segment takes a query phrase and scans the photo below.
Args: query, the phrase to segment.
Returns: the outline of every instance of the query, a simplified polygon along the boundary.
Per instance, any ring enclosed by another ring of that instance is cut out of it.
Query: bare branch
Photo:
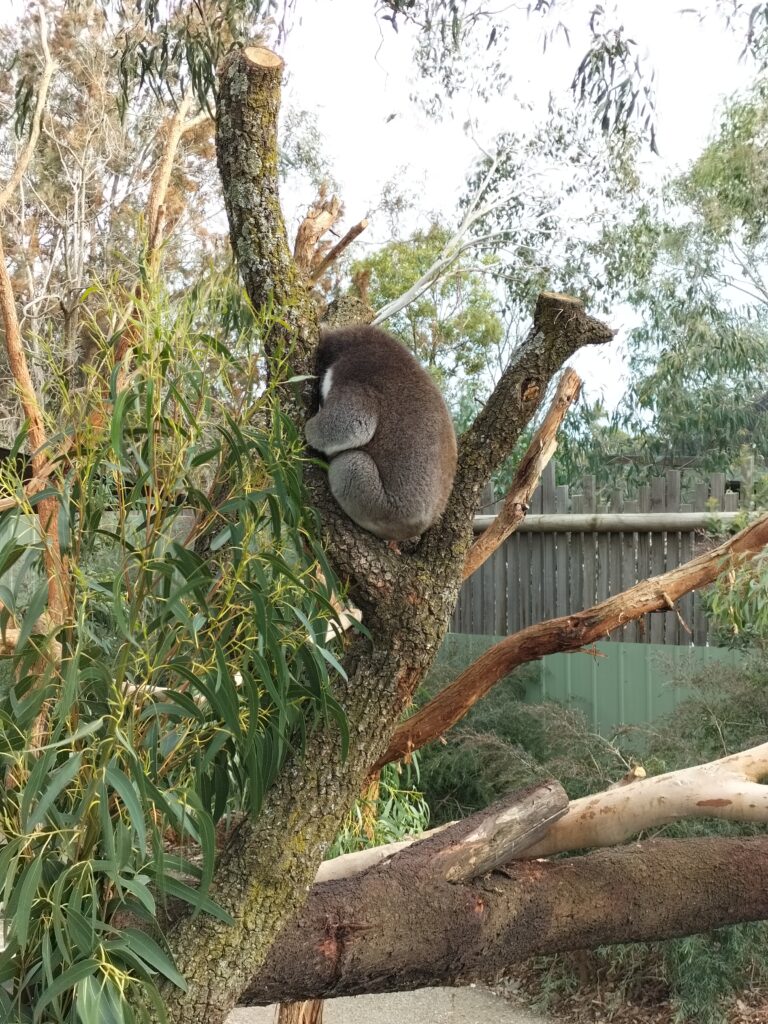
[[[723,820],[768,823],[768,787],[758,781],[768,776],[768,743],[714,761],[649,778],[641,778],[624,785],[572,802],[566,815],[557,821],[541,842],[515,857],[547,857],[563,851],[615,845],[640,832],[686,818],[717,818]]]
[[[581,386],[581,380],[576,372],[569,368],[564,371],[549,409],[541,425],[536,431],[528,448],[518,467],[502,508],[491,526],[481,534],[470,549],[464,568],[463,580],[472,575],[515,530],[527,513],[530,501],[541,474],[557,449],[557,432],[569,408],[577,400]]]
[[[502,678],[518,666],[552,653],[577,651],[586,645],[600,639],[615,629],[650,612],[667,610],[684,594],[713,582],[726,568],[761,551],[768,543],[768,515],[764,515],[723,544],[683,565],[660,576],[649,578],[587,610],[534,625],[511,635],[490,649],[418,712],[398,726],[386,752],[376,763],[372,770],[378,770],[387,763],[404,757],[442,734],[463,718],[470,708]]]
[[[349,246],[368,226],[368,220],[364,218],[357,224],[350,228],[340,240],[321,260],[317,265],[312,268],[309,279],[309,283],[314,285]]]
[[[402,295],[384,306],[378,313],[373,323],[379,325],[413,302],[435,281],[440,278],[463,253],[476,244],[481,244],[488,239],[488,235],[476,240],[467,238],[468,233],[474,224],[497,206],[497,202],[479,210],[479,204],[489,185],[498,165],[498,153],[493,159],[486,175],[479,187],[461,223],[434,262],[416,282]]]
[[[470,428],[460,437],[457,473],[448,507],[439,523],[424,535],[419,552],[427,560],[451,550],[459,551],[457,546],[471,542],[471,524],[482,488],[493,471],[512,451],[520,435],[540,407],[554,373],[582,346],[605,343],[613,338],[615,332],[604,323],[588,315],[579,299],[545,291],[537,300],[532,326],[527,337],[516,349],[486,405]]]

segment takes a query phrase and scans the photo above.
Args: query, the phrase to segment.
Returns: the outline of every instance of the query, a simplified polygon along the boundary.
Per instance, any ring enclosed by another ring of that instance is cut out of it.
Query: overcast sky
[[[451,214],[469,166],[478,154],[477,144],[468,138],[461,125],[470,118],[477,124],[476,141],[490,148],[498,131],[525,127],[538,112],[544,113],[551,92],[565,96],[575,69],[588,44],[586,18],[593,4],[577,0],[562,12],[571,32],[570,47],[562,36],[543,53],[543,21],[512,10],[508,66],[514,70],[514,84],[505,97],[490,104],[464,97],[450,118],[436,124],[408,99],[415,80],[408,31],[395,32],[372,16],[373,3],[353,0],[299,0],[299,14],[283,50],[288,70],[286,96],[295,106],[315,111],[351,224],[376,205],[383,183],[402,174],[419,197],[412,223],[426,223],[431,209]],[[693,160],[716,127],[722,98],[749,84],[754,70],[739,59],[744,37],[730,32],[711,14],[703,23],[680,13],[676,0],[621,0],[617,5],[626,34],[637,41],[656,73],[658,143],[662,156],[645,155],[646,172],[658,176]],[[611,349],[591,349],[576,358],[577,369],[584,375],[589,397],[602,393],[611,406],[620,397],[623,363],[620,338]],[[386,238],[384,218],[376,218],[357,244],[362,249]],[[621,327],[627,311],[618,311],[616,325]],[[523,107],[532,104],[533,116]]]
[[[510,94],[490,104],[463,98],[451,118],[435,124],[408,99],[415,78],[407,29],[397,34],[373,16],[373,0],[298,0],[299,13],[283,50],[288,70],[288,96],[295,105],[315,111],[351,216],[376,200],[382,184],[407,162],[417,189],[423,186],[425,201],[442,206],[453,203],[477,149],[461,128],[469,118],[479,124],[478,141],[488,147],[499,131],[529,122],[530,116]],[[700,24],[694,17],[679,14],[676,0],[621,0],[617,5],[626,34],[636,39],[656,70],[660,159],[653,161],[664,166],[681,165],[697,154],[715,124],[721,97],[748,83],[752,70],[738,59],[743,39],[727,31],[713,15]],[[592,1],[577,0],[563,13],[571,33],[570,47],[561,36],[542,54],[543,22],[538,16],[514,15],[508,48],[515,89],[522,100],[544,111],[551,91],[565,96],[577,64],[588,45],[586,18]]]
[[[407,223],[408,230],[428,222],[431,211],[441,211],[450,222],[469,167],[479,154],[478,145],[493,150],[493,139],[502,130],[524,128],[545,112],[550,93],[566,98],[573,73],[588,44],[587,19],[593,0],[559,0],[557,7],[571,34],[569,45],[561,34],[543,51],[544,21],[538,16],[526,17],[527,0],[507,4],[511,33],[504,53],[515,80],[505,96],[487,104],[468,95],[449,108],[451,116],[435,123],[409,98],[417,78],[411,60],[412,37],[404,26],[398,34],[374,16],[375,0],[297,0],[297,12],[282,52],[287,68],[285,99],[295,107],[315,112],[325,148],[347,209],[347,225],[355,222],[377,206],[384,183],[393,179],[403,180],[418,199]],[[744,34],[730,33],[713,14],[700,24],[693,16],[681,14],[678,0],[617,0],[616,6],[627,35],[636,40],[656,72],[657,120],[660,156],[644,155],[645,170],[656,177],[685,165],[696,156],[716,126],[722,98],[748,85],[754,71],[739,59]],[[620,398],[623,363],[620,335],[614,346],[580,353],[575,361],[591,398],[601,392],[611,406]],[[388,226],[384,217],[373,215],[370,227],[355,244],[357,253],[387,240]],[[27,6],[27,0],[0,0],[0,22],[17,16]],[[289,216],[311,199],[310,194],[285,196]],[[617,310],[614,326],[627,326],[627,310]],[[470,119],[475,126],[473,142],[461,126]]]

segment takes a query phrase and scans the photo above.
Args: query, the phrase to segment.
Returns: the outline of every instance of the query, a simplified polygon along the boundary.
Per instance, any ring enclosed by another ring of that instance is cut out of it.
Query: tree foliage
[[[496,350],[502,337],[502,326],[495,309],[495,299],[480,271],[490,266],[491,259],[468,255],[458,258],[448,273],[431,283],[418,298],[388,320],[387,328],[401,340],[433,374],[448,398],[458,405],[465,393],[475,398],[487,392],[490,381],[487,374],[488,363],[496,363]],[[414,232],[409,238],[388,243],[369,256],[352,264],[350,273],[374,309],[379,309],[401,295],[432,266],[449,241],[452,231],[436,219],[428,228]]]
[[[768,404],[766,400],[768,287],[766,283],[767,224],[759,198],[766,190],[764,150],[766,92],[764,83],[758,83],[751,93],[728,104],[717,135],[685,174],[667,183],[659,193],[644,200],[629,223],[612,225],[595,248],[612,295],[623,294],[642,319],[629,333],[630,385],[624,425],[640,436],[653,456],[694,456],[704,468],[726,469],[738,462],[745,446],[763,460],[768,452]]]
[[[316,541],[317,527],[302,488],[303,442],[274,395],[260,385],[259,339],[269,324],[248,320],[247,334],[233,350],[221,342],[221,280],[215,278],[176,301],[158,288],[136,310],[142,324],[132,385],[111,402],[104,376],[111,369],[110,338],[100,338],[104,370],[90,375],[87,401],[61,394],[61,418],[72,425],[99,419],[110,426],[78,434],[55,493],[61,549],[72,574],[72,624],[53,640],[43,610],[46,595],[41,540],[32,527],[34,500],[1,515],[2,623],[19,630],[15,646],[3,654],[10,673],[0,701],[0,757],[7,782],[0,804],[4,901],[10,925],[0,961],[2,1019],[91,1022],[130,1019],[122,994],[139,982],[159,1006],[155,976],[184,985],[161,943],[136,929],[135,922],[163,918],[158,900],[180,900],[224,917],[206,895],[216,856],[217,834],[237,813],[256,814],[286,755],[319,720],[331,714],[343,729],[344,716],[329,687],[329,676],[342,670],[324,640],[333,576]],[[6,462],[3,492],[23,493]]]

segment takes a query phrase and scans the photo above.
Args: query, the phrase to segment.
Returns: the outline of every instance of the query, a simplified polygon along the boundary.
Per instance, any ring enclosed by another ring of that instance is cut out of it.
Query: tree
[[[278,198],[277,120],[282,61],[265,46],[233,47],[221,65],[216,111],[216,143],[231,240],[253,309],[250,328],[261,348],[251,360],[213,333],[223,299],[200,288],[171,302],[159,283],[153,232],[117,337],[104,338],[105,368],[93,377],[85,406],[66,407],[66,441],[48,435],[30,382],[8,266],[0,261],[0,311],[33,442],[32,479],[14,478],[1,506],[12,517],[38,521],[31,542],[16,532],[3,549],[4,566],[29,555],[42,572],[30,597],[3,591],[3,646],[15,673],[3,706],[3,865],[10,936],[2,957],[2,1006],[9,1019],[95,1020],[144,1016],[182,1022],[221,1021],[246,990],[253,1001],[311,996],[392,986],[479,977],[492,960],[527,952],[683,932],[765,914],[765,840],[643,844],[545,866],[506,865],[496,894],[481,877],[517,854],[570,848],[557,842],[590,808],[566,809],[561,789],[553,783],[416,846],[388,868],[313,886],[320,861],[373,769],[437,736],[513,665],[555,649],[574,650],[629,618],[664,608],[768,543],[768,517],[758,519],[715,551],[598,607],[507,639],[417,714],[396,725],[439,647],[469,556],[477,494],[542,404],[549,383],[579,346],[609,342],[614,333],[573,298],[552,292],[538,296],[532,325],[478,417],[462,437],[460,465],[449,509],[418,544],[397,552],[352,525],[331,500],[322,471],[303,458],[300,429],[309,405],[317,323],[314,303],[290,256]],[[399,912],[418,898],[431,934],[451,937],[459,922],[483,954],[466,967],[447,951],[426,975],[414,951],[398,946],[410,970],[389,954],[387,976],[356,901],[394,928]],[[691,791],[695,804],[677,803],[679,814],[716,806],[722,814],[742,812],[730,795],[740,785],[755,816],[765,814],[756,783],[768,770],[763,746],[684,778],[658,779],[653,792]],[[322,642],[339,578],[363,613],[365,630],[336,647]],[[47,100],[44,75],[29,136],[2,196],[12,193],[31,159]],[[297,945],[291,922],[310,892],[311,950]],[[521,507],[541,451],[537,446],[509,498]],[[273,972],[296,958],[317,964],[300,984]],[[345,951],[369,949],[358,974],[344,970]],[[89,560],[100,541],[116,562],[106,571]],[[610,792],[602,805],[611,826],[622,817]],[[322,518],[325,546],[320,548],[312,505]]]
[[[765,192],[764,146],[766,119],[766,86],[760,80],[748,95],[734,99],[726,107],[718,133],[685,173],[666,183],[659,192],[645,197],[630,222],[611,226],[594,248],[597,258],[604,261],[604,278],[612,296],[623,295],[641,315],[641,323],[629,331],[630,379],[625,426],[642,437],[649,452],[657,457],[691,456],[700,466],[719,469],[738,466],[745,446],[762,461],[768,453],[768,412],[765,401],[766,345],[766,223],[759,197]]]
[[[464,392],[476,396],[487,391],[489,383],[484,377],[493,350],[501,341],[502,325],[493,307],[493,295],[468,260],[459,256],[449,272],[428,284],[418,299],[388,319],[386,328],[401,340],[434,375],[449,400],[459,403]],[[379,309],[397,299],[434,264],[448,243],[452,232],[435,220],[428,229],[416,231],[409,239],[389,243],[370,256],[353,263],[350,272],[372,308]]]

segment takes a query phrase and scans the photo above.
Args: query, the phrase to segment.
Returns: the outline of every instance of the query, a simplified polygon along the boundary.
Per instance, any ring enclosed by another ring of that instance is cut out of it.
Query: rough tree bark
[[[172,929],[168,941],[189,987],[185,994],[168,986],[164,993],[173,1022],[222,1022],[258,969],[279,932],[304,901],[325,850],[375,762],[386,747],[395,722],[434,659],[456,599],[463,564],[472,536],[472,517],[483,482],[510,450],[539,405],[553,375],[580,346],[609,340],[614,332],[585,313],[579,301],[547,294],[538,301],[532,329],[474,427],[462,439],[455,493],[441,523],[426,535],[413,553],[399,555],[346,520],[330,497],[323,473],[309,473],[310,493],[327,529],[327,550],[339,573],[350,580],[350,597],[362,610],[373,641],[353,641],[344,662],[347,678],[338,680],[337,694],[347,713],[351,740],[348,758],[341,763],[339,734],[330,723],[317,728],[309,737],[303,755],[289,762],[267,799],[258,821],[243,821],[222,853],[210,894],[234,919],[230,926],[209,917],[185,918]],[[311,301],[291,259],[278,197],[276,125],[282,69],[281,59],[262,47],[232,53],[221,70],[217,125],[217,150],[233,247],[250,298],[257,308],[272,308],[281,315],[266,341],[269,350],[290,351],[293,372],[311,372],[317,329]],[[303,422],[311,385],[301,394],[286,390],[284,399],[299,423]]]
[[[282,935],[242,999],[245,1004],[267,1004],[286,996],[304,999],[412,989],[432,985],[458,985],[495,978],[531,956],[609,944],[675,937],[732,923],[768,918],[768,837],[738,839],[654,840],[558,861],[522,860],[474,881],[452,883],[443,878],[419,844],[378,867],[352,877],[315,886],[303,910]]]
[[[250,985],[260,1001],[305,998],[484,977],[492,967],[492,937],[504,965],[531,952],[675,934],[766,913],[765,842],[657,844],[553,864],[525,863],[482,882],[452,881],[434,871],[433,855],[421,871],[412,852],[353,878],[314,887],[307,907],[297,919],[325,851],[375,763],[382,761],[398,718],[435,657],[455,601],[472,537],[472,519],[483,483],[510,451],[540,404],[551,379],[577,348],[610,340],[614,333],[569,296],[542,294],[536,305],[532,329],[514,356],[483,412],[461,439],[455,488],[445,515],[412,550],[398,554],[348,521],[331,499],[323,473],[308,473],[309,496],[323,518],[328,554],[339,574],[349,580],[351,600],[362,609],[371,640],[352,640],[336,690],[348,717],[351,749],[342,764],[337,728],[326,722],[309,734],[304,752],[288,761],[256,821],[246,820],[233,832],[218,863],[210,895],[231,915],[231,926],[204,915],[180,920],[168,933],[170,947],[189,990],[164,989],[170,1019],[178,1024],[220,1024]],[[292,373],[311,373],[318,328],[307,290],[290,256],[277,191],[276,124],[283,62],[268,49],[253,47],[231,53],[221,69],[217,127],[217,149],[233,248],[252,303],[278,314],[266,339],[267,351],[289,355]],[[313,386],[284,386],[285,404],[301,427]]]
[[[457,824],[445,826],[416,840],[347,855],[321,865],[306,909],[282,933],[243,999],[252,1003],[269,1002],[277,990],[290,996],[332,996],[492,978],[526,956],[614,941],[667,937],[743,919],[759,919],[766,914],[765,865],[760,863],[753,878],[744,869],[749,857],[765,857],[767,840],[646,843],[624,848],[604,860],[592,856],[569,859],[563,874],[539,863],[535,872],[518,871],[513,861],[614,843],[677,819],[710,817],[768,823],[768,787],[758,782],[768,775],[768,743],[716,761],[620,785],[573,802],[563,815],[565,792],[555,783],[547,783],[513,795]],[[523,893],[530,916],[546,918],[564,877],[571,895],[558,910],[562,917],[535,930],[520,912],[514,888],[534,879],[539,891]],[[419,946],[447,952],[428,980]],[[457,913],[454,895],[445,882],[462,883],[463,908]],[[606,870],[605,888],[595,888],[596,871]],[[484,917],[489,892],[494,906],[492,921]],[[359,890],[346,881],[365,873]],[[479,876],[501,869],[513,888],[497,873],[485,880]],[[354,903],[357,898],[384,900],[374,905]],[[462,940],[450,943],[454,924]],[[722,870],[715,885],[709,871]],[[411,920],[416,905],[418,921]]]

